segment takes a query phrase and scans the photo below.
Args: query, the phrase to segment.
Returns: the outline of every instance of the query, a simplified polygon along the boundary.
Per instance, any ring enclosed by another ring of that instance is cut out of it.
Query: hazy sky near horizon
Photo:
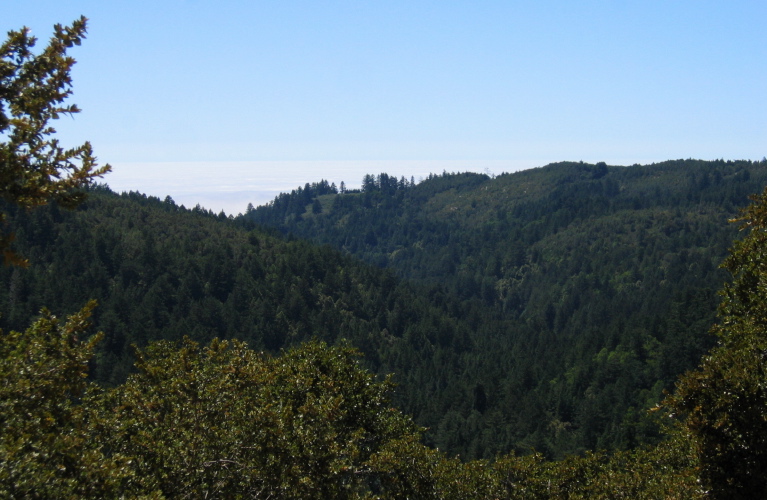
[[[28,26],[44,46],[55,23],[68,23],[82,14],[89,18],[88,39],[70,52],[79,61],[74,70],[74,101],[84,112],[55,124],[64,143],[74,145],[90,139],[100,160],[115,167],[105,180],[115,190],[136,190],[229,213],[243,211],[248,202],[262,204],[280,192],[323,178],[357,188],[366,172],[418,178],[432,172],[473,170],[499,173],[568,160],[622,164],[647,163],[680,158],[760,159],[767,154],[767,45],[762,29],[767,21],[767,1],[628,1],[610,0],[560,1],[320,1],[135,0],[130,2],[38,0],[0,2],[0,28],[6,31]]]

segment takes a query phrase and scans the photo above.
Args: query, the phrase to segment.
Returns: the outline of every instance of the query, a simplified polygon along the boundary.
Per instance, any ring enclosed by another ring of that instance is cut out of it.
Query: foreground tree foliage
[[[92,303],[63,323],[47,312],[25,332],[0,333],[0,481],[0,496],[4,498],[67,498],[111,496],[118,492],[122,479],[131,475],[128,463],[117,454],[106,457],[102,452],[103,443],[93,439],[85,408],[78,403],[86,391],[88,366],[101,335],[82,340],[91,310],[96,304]]]
[[[347,347],[330,347],[313,341],[273,358],[251,351],[242,343],[215,340],[204,349],[187,339],[179,345],[166,342],[155,343],[139,353],[138,372],[123,385],[87,401],[95,413],[97,439],[117,454],[134,457],[135,486],[141,491],[161,491],[169,497],[218,498],[248,497],[345,498],[389,482],[408,492],[414,487],[406,476],[395,480],[385,477],[397,472],[380,467],[377,454],[394,450],[400,463],[404,458],[395,445],[398,441],[417,439],[417,429],[411,420],[389,406],[387,395],[391,385],[388,380],[375,382],[370,374],[357,367],[355,351]]]
[[[677,392],[669,401],[669,406],[680,414],[681,420],[700,449],[701,465],[701,478],[713,498],[758,498],[767,495],[767,414],[767,188],[762,195],[753,198],[754,203],[742,212],[742,227],[749,230],[748,236],[735,244],[723,266],[733,274],[733,281],[724,288],[719,312],[720,322],[712,329],[719,339],[718,345],[703,360],[698,370],[689,373],[680,379]]]
[[[37,41],[26,28],[8,33],[8,38],[0,47],[0,135],[4,139],[0,144],[0,197],[9,202],[25,208],[43,205],[53,200],[66,207],[73,208],[83,201],[85,196],[81,188],[95,178],[100,177],[110,170],[109,164],[98,168],[91,146],[88,142],[73,148],[65,148],[53,136],[55,129],[48,123],[62,116],[80,112],[75,104],[65,105],[64,101],[72,94],[70,72],[75,60],[67,54],[67,49],[80,44],[86,33],[86,18],[82,17],[68,26],[56,25],[50,43],[37,55],[33,51]],[[24,266],[27,262],[8,249],[14,235],[4,232],[0,237],[0,248],[4,253],[6,262]],[[5,220],[4,214],[0,213],[0,224]]]
[[[613,455],[593,454],[547,463],[540,454],[464,463],[422,444],[419,429],[389,402],[390,381],[377,381],[357,364],[356,350],[312,341],[273,357],[248,349],[243,343],[214,340],[207,348],[185,339],[180,345],[159,341],[138,353],[137,373],[121,386],[106,390],[85,382],[88,362],[101,335],[83,341],[92,304],[63,324],[47,314],[24,333],[12,332],[2,337],[0,373],[5,381],[0,394],[0,491],[5,497],[62,498],[128,496],[154,498],[611,498],[689,498],[698,492],[692,457],[682,441],[670,441],[652,450]]]
[[[390,406],[387,394],[392,385],[388,380],[378,381],[358,366],[354,349],[311,342],[272,357],[248,349],[243,343],[215,340],[205,348],[185,339],[180,345],[158,341],[139,353],[138,372],[123,385],[107,391],[83,381],[99,335],[81,341],[92,304],[63,324],[46,315],[23,334],[15,332],[2,336],[2,377],[0,463],[0,491],[5,497],[60,498],[129,496],[155,498],[487,498],[691,498],[699,493],[694,458],[685,440],[670,440],[651,450],[572,457],[560,462],[547,462],[538,454],[464,463],[422,444],[419,431],[409,418]]]

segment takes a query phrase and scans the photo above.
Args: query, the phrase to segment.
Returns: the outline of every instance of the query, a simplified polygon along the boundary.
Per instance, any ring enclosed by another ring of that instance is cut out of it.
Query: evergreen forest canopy
[[[419,391],[421,395],[399,404],[428,430],[428,443],[468,458],[490,458],[499,453],[536,449],[552,459],[590,449],[625,449],[657,439],[657,428],[648,421],[646,410],[656,405],[681,373],[694,367],[715,340],[708,333],[726,274],[718,268],[738,230],[723,222],[736,215],[750,193],[759,192],[767,181],[767,162],[679,160],[644,166],[613,167],[602,164],[562,163],[493,178],[475,173],[434,175],[417,184],[385,175],[366,175],[359,191],[336,192],[325,182],[304,186],[240,217],[239,222],[277,227],[282,233],[326,244],[397,274],[468,325],[467,338],[438,327],[424,333],[429,355],[386,368],[395,373],[403,391]],[[382,324],[397,337],[413,339],[401,330]]]
[[[97,168],[89,145],[64,153],[54,142],[30,143],[52,133],[46,121],[77,109],[56,107],[68,96],[70,59],[65,52],[85,36],[85,19],[57,28],[49,47],[35,57],[27,32],[12,32],[2,51],[2,133],[4,218],[10,231],[0,244],[12,265],[0,268],[0,378],[0,490],[3,496],[41,498],[113,497],[466,498],[754,498],[766,494],[767,438],[765,375],[767,193],[742,212],[743,239],[727,222],[767,185],[767,161],[676,161],[633,167],[563,163],[493,178],[475,174],[436,174],[417,184],[383,174],[365,176],[360,190],[338,189],[324,181],[307,185],[235,218],[136,193],[117,194],[90,181],[109,170]]]

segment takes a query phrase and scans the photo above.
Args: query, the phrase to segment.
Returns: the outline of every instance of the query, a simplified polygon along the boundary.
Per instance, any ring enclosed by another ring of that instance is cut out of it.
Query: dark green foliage
[[[275,237],[260,229],[247,231],[198,207],[191,210],[134,192],[118,197],[101,188],[92,189],[90,202],[76,213],[60,212],[55,205],[32,212],[11,212],[20,250],[39,264],[28,270],[1,269],[0,276],[8,287],[0,291],[1,320],[6,328],[22,329],[43,304],[60,314],[75,310],[92,297],[101,302],[93,321],[107,334],[91,372],[97,380],[118,385],[132,369],[131,344],[146,345],[150,340],[188,337],[205,344],[215,337],[240,339],[271,353],[314,337],[333,343],[344,337],[365,353],[365,365],[380,374],[394,373],[398,385],[393,402],[427,429],[427,443],[469,459],[534,448],[553,458],[593,448],[621,449],[658,439],[660,431],[645,415],[680,373],[693,367],[712,342],[708,334],[723,276],[716,267],[734,233],[725,226],[725,202],[686,205],[694,173],[686,164],[622,169],[563,165],[491,179],[473,174],[435,176],[417,185],[383,175],[373,179],[366,193],[334,194],[332,186],[301,188],[320,194],[321,213],[313,214],[314,201],[303,201],[305,224],[360,227],[368,219],[364,196],[378,214],[356,246],[382,251],[396,238],[404,238],[402,246],[379,258],[400,271],[424,265],[418,285],[407,284],[390,273],[361,265],[329,248]],[[572,203],[579,204],[577,192],[601,201],[592,185],[614,181],[624,187],[611,191],[616,207],[600,215],[583,215],[554,230],[545,228],[545,204],[534,210],[540,196],[552,197],[546,186],[572,186]],[[744,171],[753,183],[765,176],[761,165],[718,163],[702,165],[722,179],[706,188],[741,192]],[[660,185],[680,207],[666,207],[665,196],[645,195],[647,208],[635,210],[619,198],[630,193],[652,193]],[[504,193],[508,202],[485,205],[484,193]],[[457,218],[464,209],[444,210],[461,203],[477,212]],[[354,232],[344,235],[353,247]]]
[[[331,249],[237,225],[197,206],[190,211],[172,202],[130,192],[118,197],[102,187],[92,188],[89,202],[77,212],[59,211],[55,205],[30,212],[8,210],[18,236],[18,248],[36,263],[30,270],[1,269],[0,320],[6,328],[23,329],[43,304],[60,315],[75,310],[92,297],[100,301],[93,322],[107,334],[91,367],[95,379],[116,386],[132,371],[131,343],[143,346],[156,339],[177,340],[185,336],[204,344],[215,338],[240,339],[257,349],[272,352],[316,337],[332,344],[344,337],[365,354],[364,365],[380,375],[393,373],[398,386],[392,401],[425,428],[426,443],[466,459],[494,457],[497,453],[539,451],[552,458],[596,448],[623,449],[658,440],[661,433],[645,411],[657,404],[679,373],[691,368],[713,342],[707,332],[714,318],[716,295],[724,276],[716,268],[735,233],[723,223],[729,201],[707,202],[689,187],[697,172],[685,161],[679,165],[600,169],[595,166],[561,165],[492,179],[472,174],[434,176],[418,185],[379,175],[364,193],[333,194],[331,185],[317,198],[323,211],[312,214],[313,200],[303,205],[305,224],[359,227],[369,218],[365,203],[378,207],[374,223],[357,237],[347,231],[348,245],[366,248],[402,273],[423,264],[425,273],[414,285],[386,271],[365,266]],[[707,189],[738,193],[766,175],[760,164],[715,162],[699,165],[712,179]],[[561,225],[550,226],[541,197],[552,200],[551,188],[570,186],[571,205],[601,207]],[[402,238],[403,245],[385,254],[393,238]],[[647,208],[631,209],[640,193]],[[497,202],[484,201],[485,193],[494,193]]]
[[[309,342],[274,358],[252,351],[240,342],[214,341],[204,349],[187,339],[179,343],[155,342],[139,353],[138,372],[118,387],[103,391],[85,381],[88,363],[102,334],[83,341],[92,304],[62,325],[47,313],[24,333],[13,332],[0,336],[0,425],[0,495],[10,498],[237,498],[249,497],[296,498],[360,498],[443,497],[436,483],[442,455],[420,445],[417,426],[389,403],[390,381],[379,381],[358,366],[354,349]]]
[[[291,234],[334,246],[427,287],[430,300],[447,308],[471,326],[466,344],[473,349],[463,351],[453,335],[450,344],[435,343],[435,363],[431,373],[397,372],[406,387],[436,384],[438,399],[405,408],[429,429],[428,442],[469,457],[532,447],[554,456],[596,448],[624,448],[658,439],[658,429],[644,417],[646,409],[655,405],[681,372],[693,368],[714,341],[708,330],[715,317],[716,295],[727,275],[717,268],[736,232],[723,223],[767,182],[767,163],[681,160],[646,166],[616,167],[568,162],[494,178],[475,174],[447,174],[432,176],[418,184],[393,183],[387,174],[365,176],[361,192],[339,193],[319,216],[295,219],[284,209],[293,195],[283,195],[271,205],[259,207],[239,220],[244,224],[255,221]],[[473,412],[474,388],[482,383],[488,401],[484,411]],[[450,325],[435,325],[436,329],[450,332]]]
[[[36,262],[29,270],[0,269],[0,275],[10,286],[0,293],[5,326],[20,329],[43,303],[56,312],[72,310],[92,297],[100,301],[93,323],[107,333],[92,368],[95,379],[114,385],[124,381],[133,363],[131,344],[142,346],[155,339],[177,340],[185,336],[204,344],[215,337],[243,339],[256,348],[278,353],[280,348],[315,338],[333,343],[345,337],[366,354],[365,363],[379,373],[405,373],[410,366],[421,380],[432,371],[431,349],[434,343],[470,350],[469,326],[443,304],[437,304],[388,272],[357,263],[333,250],[298,241],[284,241],[260,231],[244,231],[199,210],[192,211],[134,193],[117,196],[102,188],[91,189],[89,202],[78,212],[58,212],[56,205],[29,213],[14,213],[19,247]],[[395,399],[399,406],[413,408],[437,395],[438,386],[418,385],[402,375]]]
[[[570,456],[558,462],[547,462],[538,454],[522,457],[507,456],[499,458],[492,466],[494,476],[491,482],[496,488],[492,495],[484,498],[543,499],[608,499],[621,498],[644,499],[682,499],[705,498],[698,480],[695,459],[688,443],[683,439],[674,438],[666,440],[651,448],[619,453],[611,455],[589,452],[581,457]]]
[[[23,334],[14,332],[0,337],[1,396],[0,487],[6,496],[44,497],[123,496],[152,498],[257,496],[323,498],[748,498],[764,496],[764,365],[764,249],[767,242],[767,191],[743,216],[752,232],[735,246],[725,265],[735,280],[725,287],[716,333],[721,341],[698,369],[684,376],[666,406],[679,413],[681,424],[652,446],[614,453],[587,452],[548,463],[540,453],[464,461],[423,445],[417,426],[389,403],[390,380],[380,381],[357,365],[355,349],[312,341],[272,356],[248,349],[242,342],[213,339],[206,348],[191,340],[153,342],[138,351],[137,373],[110,389],[84,382],[89,363],[103,367],[109,348],[92,360],[102,333],[83,341],[93,303],[62,325],[48,312]],[[92,253],[77,256],[71,249],[59,260],[40,260],[50,272],[46,287],[61,287],[54,278],[63,269],[73,294],[98,282],[78,281],[79,276],[114,276],[103,286],[108,300],[121,282],[134,300],[111,305],[103,320],[118,328],[125,310],[131,323],[147,327],[157,322],[173,325],[174,294],[183,287],[185,314],[196,316],[186,327],[201,338],[216,331],[213,325],[227,325],[230,300],[242,300],[253,308],[257,297],[289,285],[277,304],[285,308],[273,324],[295,329],[304,320],[311,331],[335,324],[373,355],[371,366],[400,369],[406,384],[424,380],[426,387],[408,387],[401,404],[422,409],[422,415],[444,411],[433,437],[478,455],[504,436],[496,430],[527,433],[521,442],[546,451],[583,446],[582,438],[622,420],[611,432],[632,446],[637,435],[654,433],[650,417],[633,417],[657,399],[649,392],[639,392],[644,401],[624,411],[619,407],[633,396],[622,373],[633,373],[641,387],[643,377],[674,372],[689,326],[697,323],[713,297],[706,288],[691,288],[676,294],[668,320],[667,345],[646,336],[638,326],[621,324],[618,338],[607,337],[588,365],[577,364],[549,382],[547,393],[534,381],[549,372],[520,362],[516,350],[502,367],[514,375],[501,379],[492,337],[480,335],[490,323],[532,327],[531,323],[515,323],[480,301],[459,301],[443,287],[408,288],[389,273],[357,265],[332,250],[238,229],[211,213],[133,194],[119,197],[99,188],[84,211],[62,214],[52,205],[38,231],[26,213],[14,214],[35,248],[75,246],[73,237]],[[22,306],[39,291],[19,273],[34,274],[35,265],[29,272],[10,267],[10,304]],[[173,277],[167,238],[188,251],[195,273]],[[544,352],[556,352],[557,307],[545,307],[536,332],[552,341]],[[519,400],[521,410],[506,417],[494,407],[498,381]],[[566,420],[568,389],[585,382],[585,398],[573,420]],[[106,238],[94,240],[85,223],[125,237],[119,245]],[[457,390],[443,381],[490,370]],[[318,310],[341,323],[315,317],[314,302],[329,306]],[[153,230],[137,237],[137,220]],[[131,259],[110,258],[117,250],[131,253]],[[244,267],[258,279],[250,281],[237,272]],[[210,246],[212,235],[230,244]],[[177,224],[158,225],[167,216]],[[596,288],[605,294],[613,283]],[[122,324],[129,336],[142,338]]]
[[[545,462],[539,454],[520,458],[512,455],[489,461],[462,462],[421,444],[417,427],[389,403],[390,381],[377,382],[356,364],[356,351],[312,341],[273,357],[250,350],[243,343],[214,340],[205,348],[189,340],[153,343],[138,354],[138,372],[121,385],[104,391],[84,382],[85,368],[101,335],[82,342],[90,306],[61,326],[48,315],[23,334],[13,333],[2,338],[3,403],[0,407],[3,429],[0,445],[0,491],[7,497],[44,498],[119,497],[142,498],[427,498],[439,499],[508,498],[692,498],[700,495],[692,455],[684,440],[669,440],[654,449],[613,455],[591,454],[554,463]]]
[[[763,473],[767,468],[767,372],[767,306],[767,212],[767,190],[742,213],[742,228],[750,231],[744,239],[735,243],[730,255],[722,266],[733,274],[733,281],[724,287],[719,313],[719,322],[713,329],[719,340],[717,346],[704,358],[699,370],[687,373],[678,383],[677,392],[666,402],[678,415],[700,451],[701,477],[712,498],[759,498],[767,495],[767,479]]]
[[[88,431],[89,418],[78,403],[85,393],[88,364],[102,335],[96,335],[84,342],[78,339],[85,334],[89,315],[95,304],[92,303],[63,323],[46,311],[26,332],[0,333],[0,478],[0,495],[4,498],[73,498],[116,496],[124,480],[130,476],[129,461],[117,453],[108,457],[102,452],[103,443],[94,440]]]
[[[381,452],[395,451],[398,472],[403,462],[402,450],[394,445],[399,439],[418,439],[415,425],[389,405],[387,394],[392,386],[388,381],[378,382],[357,366],[354,351],[346,347],[332,348],[313,341],[272,358],[247,349],[243,343],[214,341],[204,349],[187,340],[180,344],[155,343],[139,354],[138,371],[126,383],[85,404],[93,406],[101,419],[95,438],[114,453],[134,458],[134,488],[142,492],[161,491],[167,498],[231,498],[240,497],[317,498],[352,498],[378,486],[387,492],[389,485],[378,480],[381,473],[374,457]],[[394,483],[412,494],[412,487],[405,478]]]

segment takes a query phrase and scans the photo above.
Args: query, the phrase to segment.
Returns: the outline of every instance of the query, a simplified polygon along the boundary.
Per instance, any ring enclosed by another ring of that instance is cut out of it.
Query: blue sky
[[[73,144],[90,139],[100,159],[115,168],[105,181],[116,189],[132,189],[236,213],[250,201],[262,204],[278,192],[324,178],[356,187],[366,172],[421,177],[434,170],[512,171],[564,160],[605,161],[611,164],[648,163],[679,158],[761,159],[767,152],[767,49],[763,29],[767,21],[767,1],[471,1],[277,1],[135,0],[130,2],[26,0],[2,3],[0,28],[6,31],[26,25],[45,43],[54,23],[67,23],[82,14],[90,18],[88,40],[71,52],[76,58],[73,99],[84,112],[56,124],[63,141]]]

